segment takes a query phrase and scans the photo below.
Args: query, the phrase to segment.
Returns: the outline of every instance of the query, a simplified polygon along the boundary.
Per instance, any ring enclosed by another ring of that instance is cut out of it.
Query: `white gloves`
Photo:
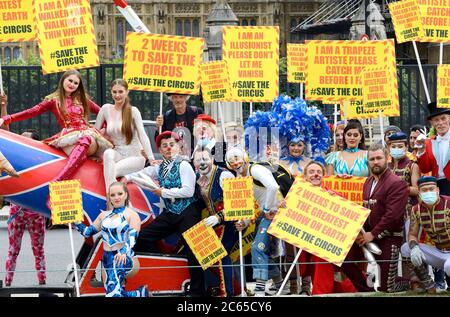
[[[418,267],[422,265],[423,261],[425,260],[425,256],[423,252],[420,249],[418,245],[417,245],[413,247],[410,252],[411,257],[411,261],[414,266],[414,267]]]
[[[377,263],[372,253],[364,246],[360,247],[362,248],[364,256],[367,260],[369,264],[374,264],[376,265]]]
[[[374,254],[379,255],[383,252],[382,251],[376,244],[372,242],[369,242],[365,244],[365,246],[369,252],[373,253]]]
[[[204,220],[206,226],[210,226],[213,227],[219,223],[219,218],[217,216],[213,215],[211,216],[210,216]]]

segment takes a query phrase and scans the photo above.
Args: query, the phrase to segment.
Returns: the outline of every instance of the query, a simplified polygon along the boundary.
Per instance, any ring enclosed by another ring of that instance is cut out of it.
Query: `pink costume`
[[[84,116],[84,110],[81,104],[69,96],[65,98],[67,112],[65,115],[61,113],[58,107],[59,102],[56,98],[50,99],[46,99],[33,107],[17,113],[3,117],[4,123],[8,125],[13,122],[30,119],[50,110],[55,116],[62,129],[60,132],[44,141],[46,143],[57,148],[64,148],[68,146],[74,146],[65,167],[60,172],[52,181],[60,181],[70,179],[79,166],[85,162],[91,141],[91,137],[97,142],[98,146],[96,154],[100,154],[108,148],[113,148],[112,144],[108,141],[95,129],[90,127]],[[91,112],[96,113],[100,112],[100,107],[88,99],[88,105]]]
[[[154,160],[154,157],[149,139],[145,131],[140,112],[136,107],[132,107],[132,138],[130,144],[127,144],[125,135],[121,132],[122,122],[122,111],[117,111],[114,105],[110,104],[105,104],[101,109],[97,117],[95,128],[100,129],[106,121],[106,133],[114,144],[114,149],[107,149],[104,153],[103,157],[105,184],[107,189],[115,181],[117,177],[126,175],[140,170],[145,167],[145,159],[140,152],[143,149],[149,160]]]
[[[10,212],[10,216],[8,225],[9,247],[6,262],[6,268],[5,285],[10,286],[12,282],[16,265],[16,261],[20,251],[22,239],[25,228],[27,228],[31,239],[32,250],[35,257],[35,266],[37,273],[39,284],[45,284],[46,275],[45,270],[44,241],[45,235],[45,217],[39,214],[15,205],[11,205]]]

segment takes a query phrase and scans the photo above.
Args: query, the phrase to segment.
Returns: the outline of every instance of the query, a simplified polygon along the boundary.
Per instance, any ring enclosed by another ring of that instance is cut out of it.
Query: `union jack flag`
[[[45,206],[49,191],[48,184],[64,166],[68,157],[61,151],[40,142],[5,131],[0,129],[0,150],[13,166],[20,176],[16,179],[5,174],[0,175],[0,195],[5,196],[5,200],[40,213],[47,217],[51,217],[51,211]],[[85,215],[91,223],[95,220],[101,211],[105,209],[106,205],[105,188],[102,165],[92,160],[87,160],[71,178],[81,180],[83,206]],[[160,201],[159,197],[150,192],[130,183],[128,187],[130,194],[132,207],[138,212],[143,223],[153,219],[160,213]]]

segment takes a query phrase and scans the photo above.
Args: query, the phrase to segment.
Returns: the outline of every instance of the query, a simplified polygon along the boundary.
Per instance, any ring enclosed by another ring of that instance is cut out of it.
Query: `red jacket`
[[[376,240],[381,239],[385,236],[394,233],[398,234],[402,232],[404,224],[404,220],[409,194],[409,189],[406,183],[393,173],[391,170],[387,169],[380,178],[371,196],[370,194],[371,188],[374,180],[374,176],[368,177],[363,188],[363,197],[364,207],[371,209],[371,212],[365,223],[364,227],[367,232],[371,232]]]
[[[421,156],[417,158],[418,163],[421,173],[425,174],[431,172],[434,177],[438,178],[438,166],[436,158],[439,154],[438,144],[435,139],[427,139],[425,143],[425,152]],[[447,153],[446,162],[444,169],[444,174],[446,179],[450,181],[450,149]]]

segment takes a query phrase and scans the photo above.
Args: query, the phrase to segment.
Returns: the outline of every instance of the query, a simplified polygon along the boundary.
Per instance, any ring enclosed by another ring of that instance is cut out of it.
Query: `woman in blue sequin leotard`
[[[369,176],[368,160],[367,155],[367,151],[365,151],[364,138],[364,132],[361,123],[357,120],[350,120],[344,130],[344,150],[330,153],[326,159],[327,167],[327,175],[338,175],[344,177],[354,176],[363,177]]]
[[[125,184],[119,182],[115,182],[109,186],[108,199],[109,203],[113,206],[113,210],[103,211],[97,218],[92,225],[88,227],[81,223],[75,224],[77,230],[85,237],[89,237],[101,231],[102,236],[104,251],[102,260],[105,271],[105,276],[104,285],[107,297],[148,297],[149,293],[146,286],[140,286],[137,290],[131,291],[126,291],[123,285],[126,275],[132,271],[134,263],[133,258],[134,254],[133,250],[140,228],[140,219],[138,215],[135,211],[128,207],[129,201],[129,195],[128,190]]]

